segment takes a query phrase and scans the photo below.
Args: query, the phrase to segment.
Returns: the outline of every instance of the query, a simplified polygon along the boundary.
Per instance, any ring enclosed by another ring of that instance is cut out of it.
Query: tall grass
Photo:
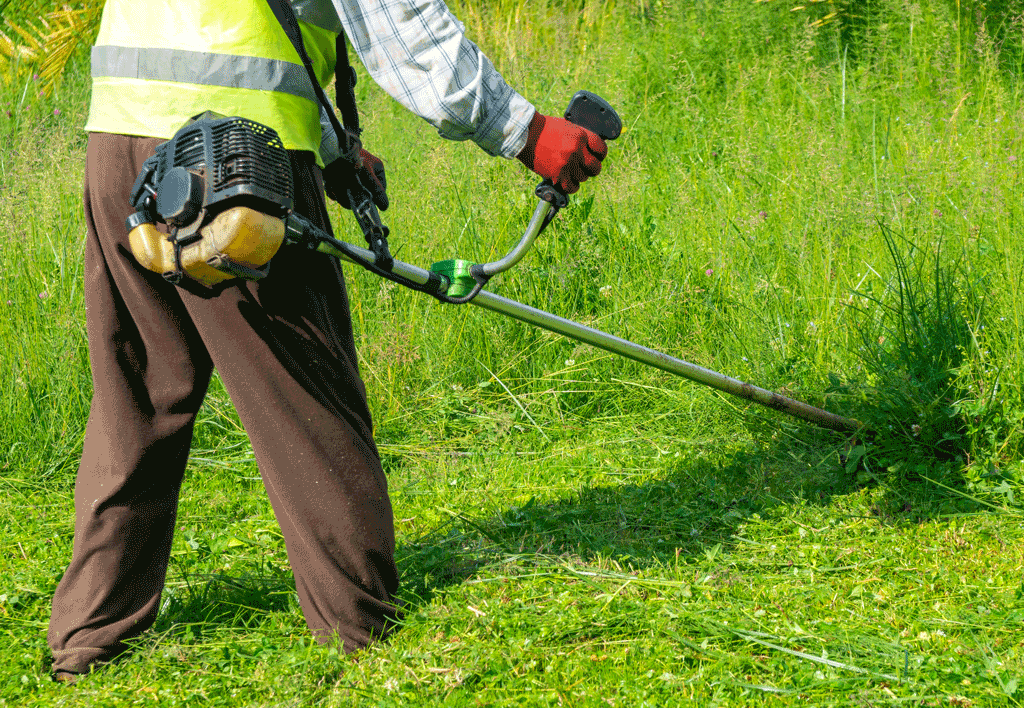
[[[1014,56],[1013,17],[999,25],[1000,40],[974,15],[972,51],[963,51],[964,19],[950,10],[878,2],[819,26],[801,23],[781,5],[685,4],[673,9],[647,7],[629,23],[633,45],[621,43],[624,10],[614,4],[508,3],[455,6],[513,84],[551,114],[579,86],[594,88],[618,105],[628,126],[600,180],[588,187],[527,262],[495,285],[505,293],[766,386],[782,387],[824,405],[848,405],[828,391],[830,379],[873,385],[882,401],[894,383],[863,372],[862,342],[886,305],[866,299],[867,318],[851,318],[850,307],[905,275],[886,244],[886,233],[910,234],[923,254],[940,242],[947,258],[959,261],[973,286],[984,283],[988,323],[969,321],[972,313],[949,313],[974,331],[968,368],[957,369],[965,385],[945,405],[961,412],[963,460],[1004,467],[1020,456],[1017,316],[1019,255],[1010,246],[1020,207],[1015,203],[1018,73],[1001,71]],[[626,381],[707,399],[690,385],[474,311],[452,312],[353,272],[354,303],[371,391],[382,407],[377,415],[381,439],[437,438],[440,444],[461,445],[448,431],[450,386],[461,386],[467,409],[485,405],[516,419],[515,437],[552,437],[531,410],[563,427],[566,415],[623,414],[646,408],[650,394]],[[60,98],[39,98],[33,76],[5,87],[5,218],[12,227],[4,244],[9,332],[25,352],[7,353],[8,465],[48,456],[53,445],[74,445],[88,391],[76,288],[81,225],[77,206],[82,112],[88,88],[80,55]],[[522,173],[458,145],[437,143],[421,125],[365,82],[359,84],[370,141],[388,158],[397,207],[388,215],[403,257],[422,264],[453,254],[482,260],[496,256],[516,238],[530,211]],[[883,435],[891,422],[931,417],[932,410],[903,398],[903,407],[872,418]],[[907,348],[886,365],[890,371],[934,365],[934,377],[956,376]],[[14,432],[30,413],[40,420],[29,441]],[[59,376],[56,356],[76,356],[72,376]],[[410,130],[424,150],[396,150]],[[661,26],[667,16],[693,31],[673,34]],[[57,300],[50,291],[53,279],[70,296]],[[33,343],[63,339],[69,344],[41,349]],[[940,336],[938,346],[960,347]]]
[[[867,422],[872,432],[852,443],[726,399],[696,385],[473,308],[445,307],[353,268],[347,270],[357,341],[398,519],[399,555],[410,619],[393,644],[368,652],[357,665],[305,643],[280,539],[240,424],[221,385],[214,383],[197,427],[163,614],[128,662],[86,684],[82,699],[111,704],[154,695],[166,703],[481,703],[751,704],[803,699],[816,703],[1019,703],[1020,544],[1021,348],[1021,23],[1013,3],[902,2],[752,3],[731,0],[641,3],[497,0],[451,6],[511,82],[548,114],[559,114],[575,89],[588,88],[611,100],[627,125],[597,180],[587,183],[529,256],[491,290]],[[81,179],[89,69],[80,53],[55,97],[40,97],[32,73],[2,87],[0,119],[0,470],[5,491],[0,630],[16,646],[0,699],[23,705],[58,700],[41,681],[48,598],[70,551],[70,490],[91,394],[81,300]],[[437,136],[364,79],[357,84],[367,146],[387,161],[393,207],[386,213],[397,257],[422,266],[452,255],[482,261],[503,253],[520,235],[531,213],[533,178],[519,167]],[[332,207],[337,232],[359,242],[351,217]]]

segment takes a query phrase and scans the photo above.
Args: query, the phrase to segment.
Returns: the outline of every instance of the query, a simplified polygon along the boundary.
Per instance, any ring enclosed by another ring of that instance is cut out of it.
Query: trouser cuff
[[[51,668],[51,673],[64,672],[79,674],[85,674],[90,672],[92,668],[111,659],[121,651],[97,647],[78,647],[78,648],[55,651],[53,653],[53,662]]]

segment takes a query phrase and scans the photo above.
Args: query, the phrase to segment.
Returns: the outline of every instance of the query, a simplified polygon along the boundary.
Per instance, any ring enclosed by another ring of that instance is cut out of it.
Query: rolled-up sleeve
[[[514,158],[525,146],[528,127],[535,111],[531,104],[507,84],[484,53],[465,36],[464,27],[440,0],[333,0],[346,34],[371,77],[396,100],[434,126],[442,137],[454,140],[472,140],[488,154]]]

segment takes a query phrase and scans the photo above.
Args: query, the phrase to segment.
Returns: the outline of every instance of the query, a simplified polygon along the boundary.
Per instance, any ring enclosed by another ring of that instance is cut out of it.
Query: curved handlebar
[[[546,225],[550,222],[550,218],[555,207],[547,201],[539,200],[532,217],[521,240],[500,260],[478,265],[478,269],[488,278],[507,270],[519,262],[529,250]]]
[[[569,197],[545,179],[537,188],[538,204],[522,238],[504,257],[499,260],[475,266],[473,270],[486,279],[509,269],[521,260],[560,208],[567,204]],[[580,90],[572,97],[564,115],[565,119],[596,134],[604,140],[614,140],[621,134],[622,126],[620,118],[608,102],[589,91]]]

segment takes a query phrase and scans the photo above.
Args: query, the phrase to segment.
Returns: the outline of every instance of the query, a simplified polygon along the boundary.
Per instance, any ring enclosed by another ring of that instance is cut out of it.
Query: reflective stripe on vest
[[[92,48],[92,76],[186,83],[288,93],[317,103],[317,99],[305,68],[287,61],[245,56],[200,52],[177,49],[96,46]]]
[[[93,92],[86,130],[91,131],[169,138],[192,116],[210,110],[225,115],[237,115],[265,124],[277,131],[286,148],[318,152],[320,141],[319,107],[308,76],[288,38],[265,0],[107,0],[92,57]],[[293,0],[305,44],[321,86],[327,85],[334,71],[336,30],[341,28],[331,0]]]

